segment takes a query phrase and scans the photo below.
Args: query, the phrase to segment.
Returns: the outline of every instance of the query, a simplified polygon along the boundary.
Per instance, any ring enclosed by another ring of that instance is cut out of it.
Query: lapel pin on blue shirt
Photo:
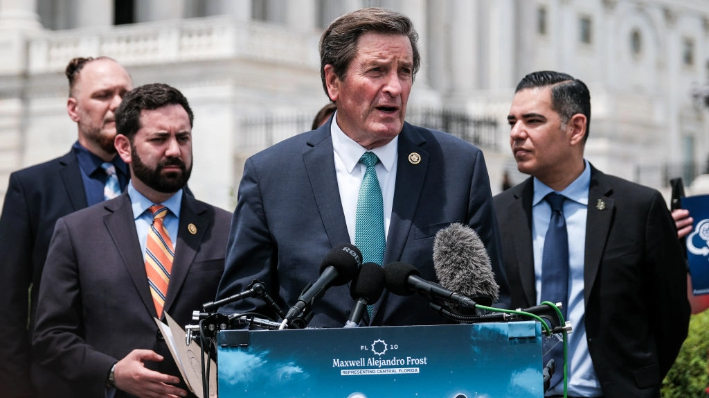
[[[421,156],[417,153],[415,152],[413,152],[409,154],[408,159],[410,163],[414,165],[419,164],[421,160]]]

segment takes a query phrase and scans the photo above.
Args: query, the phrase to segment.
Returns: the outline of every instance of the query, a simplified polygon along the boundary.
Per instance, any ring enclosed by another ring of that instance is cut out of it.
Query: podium
[[[457,398],[480,397],[492,398],[499,397],[543,397],[541,325],[537,322],[521,322],[392,327],[369,327],[345,329],[263,330],[226,330],[217,334],[218,391],[221,398],[243,397],[376,398],[416,397]]]

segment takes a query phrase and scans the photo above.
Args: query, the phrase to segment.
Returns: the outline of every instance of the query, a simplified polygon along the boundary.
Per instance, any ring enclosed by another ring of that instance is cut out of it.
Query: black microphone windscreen
[[[378,301],[385,287],[384,270],[380,265],[372,262],[363,263],[359,270],[357,276],[354,278],[350,288],[351,297],[356,301],[360,298],[364,298],[368,304],[372,304]]]
[[[438,232],[435,237],[433,253],[433,261],[436,275],[442,287],[474,299],[482,297],[489,297],[492,304],[499,299],[499,285],[496,283],[489,256],[483,243],[476,232],[471,228],[459,223],[454,223]]]
[[[346,284],[352,280],[361,264],[362,255],[360,251],[356,246],[349,244],[343,244],[332,249],[322,261],[319,272],[322,273],[327,267],[332,266],[338,273],[337,277],[332,282],[331,286],[338,286]]]
[[[400,262],[394,262],[388,264],[384,267],[385,283],[388,290],[394,294],[402,296],[412,295],[413,291],[409,289],[408,279],[410,275],[420,276],[420,273],[417,268],[412,265]]]

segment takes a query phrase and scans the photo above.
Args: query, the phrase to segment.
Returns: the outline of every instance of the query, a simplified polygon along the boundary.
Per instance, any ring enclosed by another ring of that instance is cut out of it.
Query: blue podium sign
[[[454,325],[265,331],[221,331],[217,337],[218,380],[219,396],[223,398],[240,397],[340,397],[344,398],[441,397],[461,398],[474,397],[543,397],[541,328],[537,322],[521,322]]]

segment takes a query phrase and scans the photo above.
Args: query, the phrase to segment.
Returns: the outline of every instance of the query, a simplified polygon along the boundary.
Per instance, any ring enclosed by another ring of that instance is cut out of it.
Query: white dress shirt
[[[367,167],[358,161],[367,150],[349,137],[342,131],[336,121],[337,112],[335,113],[331,127],[331,131],[334,153],[334,160],[336,176],[343,210],[351,243],[354,244],[355,234],[356,211],[360,187]],[[396,178],[398,151],[398,136],[384,146],[371,150],[380,159],[375,168],[383,196],[385,236],[388,236],[388,231],[391,219]]]

